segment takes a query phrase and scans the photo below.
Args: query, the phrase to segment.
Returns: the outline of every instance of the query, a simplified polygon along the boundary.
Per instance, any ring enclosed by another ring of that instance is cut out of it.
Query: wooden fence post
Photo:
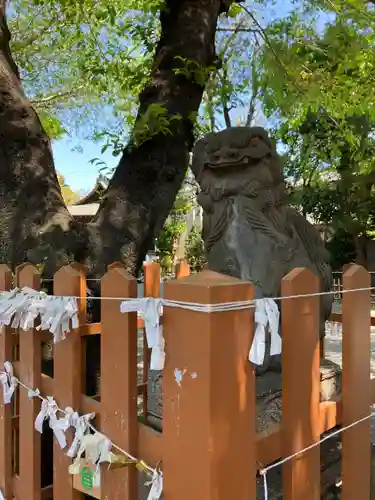
[[[13,484],[12,486],[13,477],[12,456],[13,442],[12,438],[13,434],[12,429],[12,404],[3,405],[3,395],[0,395],[0,488],[5,498],[9,499],[13,498]],[[5,361],[12,361],[13,342],[12,341],[12,328],[3,326],[0,329],[0,370],[3,370]],[[8,266],[0,264],[0,291],[9,291],[12,287],[12,273]]]
[[[176,264],[176,278],[180,278],[189,276],[190,274],[190,264],[182,260]]]
[[[165,306],[163,320],[166,349],[166,360],[163,375],[163,462],[165,498],[183,500],[203,500],[254,499],[256,495],[255,392],[255,381],[254,368],[248,359],[253,333],[253,309],[207,313]],[[165,299],[206,304],[249,300],[253,298],[253,288],[249,283],[209,271],[204,271],[199,274],[165,283]]]
[[[320,390],[320,356],[319,333],[319,296],[310,296],[297,298],[285,298],[281,299],[282,313],[282,384],[283,404],[282,431],[283,457],[289,456],[312,444],[320,439],[319,418]],[[283,465],[283,484],[285,500],[320,500],[320,448],[317,446]],[[319,280],[310,270],[303,268],[297,268],[290,272],[282,281],[282,297],[319,293]]]
[[[70,264],[71,268],[78,272],[80,274],[79,285],[80,289],[77,296],[86,298],[87,294],[86,267],[82,264],[74,262]],[[79,325],[87,324],[87,300],[77,300],[78,310],[78,315]],[[84,348],[84,343],[82,343],[82,360],[81,369],[82,389],[83,393],[86,386],[86,372],[88,363],[87,358],[87,354]],[[98,380],[98,391],[100,395],[100,380]]]
[[[161,275],[161,270],[159,262],[144,262],[144,297],[153,297],[157,298],[160,297]],[[146,333],[147,332],[143,331],[143,386],[142,395],[143,393],[142,409],[144,422],[146,423],[148,419],[148,383],[149,373],[150,355],[151,351],[148,347]]]
[[[137,391],[137,313],[120,313],[121,297],[137,297],[137,281],[130,276],[122,265],[116,264],[111,266],[101,282],[101,292],[103,297],[119,297],[119,300],[102,300],[101,305],[102,334],[101,343],[101,430],[117,444],[130,453],[136,456],[138,444]],[[101,490],[103,499],[118,500],[138,500],[138,472],[134,465],[116,470],[111,470],[106,467],[102,467],[102,485]]]
[[[144,262],[144,296],[156,297],[160,297],[161,275],[161,270],[159,262],[154,262]]]
[[[58,405],[62,408],[70,406],[75,410],[79,410],[83,384],[82,377],[82,343],[79,329],[70,332],[65,339],[54,345],[54,396]],[[65,455],[68,450],[61,450],[59,445],[55,439],[54,444],[54,500],[83,500],[83,494],[72,487],[72,477],[69,473],[68,467],[73,460]],[[82,297],[86,295],[85,282],[81,270],[77,269],[75,265],[69,265],[63,267],[54,274],[54,294],[58,296],[67,296]],[[86,302],[85,298],[77,299],[79,311],[85,310],[82,301]]]
[[[28,498],[32,500],[40,500],[41,496],[41,436],[35,430],[34,425],[36,417],[40,409],[40,402],[38,398],[29,399],[27,391],[21,388],[19,395],[19,438],[20,448],[28,451],[19,453],[19,484],[20,498]],[[33,328],[27,331],[19,330],[19,346],[20,352],[19,375],[21,381],[30,388],[41,388],[41,337],[40,332]],[[21,288],[26,286],[36,290],[40,290],[40,273],[34,265],[28,264],[23,264],[16,268],[16,285]]]
[[[342,425],[346,426],[369,415],[371,403],[371,384],[370,380],[371,348],[371,293],[369,289],[371,285],[370,275],[363,267],[353,264],[343,273],[343,290],[363,288],[368,288],[368,290],[348,292],[343,293],[342,306],[343,331],[342,346],[343,371],[342,376]],[[371,420],[369,419],[343,432],[342,439],[342,500],[351,500],[355,498],[366,500],[370,500],[371,470]]]

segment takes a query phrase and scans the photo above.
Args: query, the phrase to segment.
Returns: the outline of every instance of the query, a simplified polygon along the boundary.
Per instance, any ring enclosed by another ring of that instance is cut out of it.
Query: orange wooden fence
[[[121,314],[120,309],[121,298],[137,296],[137,283],[120,264],[113,264],[101,281],[102,297],[119,297],[119,300],[101,300],[101,324],[86,324],[86,283],[83,269],[75,264],[58,270],[54,278],[54,294],[78,296],[80,327],[54,346],[54,378],[41,373],[41,341],[50,335],[35,328],[25,333],[3,326],[0,336],[0,367],[7,360],[12,360],[17,375],[26,385],[39,388],[43,396],[52,395],[62,409],[69,405],[81,413],[96,412],[95,425],[115,443],[153,466],[161,462],[164,476],[163,499],[168,500],[226,500],[230,498],[255,499],[257,470],[318,441],[321,434],[340,424],[346,425],[368,415],[375,398],[375,384],[370,379],[370,355],[371,299],[369,290],[345,293],[349,289],[370,287],[370,275],[361,267],[352,265],[344,272],[342,314],[333,318],[343,323],[342,353],[343,359],[342,396],[334,401],[320,403],[319,336],[319,298],[315,295],[281,300],[283,348],[283,421],[261,433],[256,432],[255,372],[248,359],[254,328],[254,309],[234,310],[209,314],[185,309],[164,307],[163,330],[166,343],[166,360],[163,376],[163,432],[158,432],[147,425],[147,387],[149,352],[144,343],[143,382],[137,386],[137,360],[138,328],[143,326],[135,313]],[[27,500],[83,500],[83,491],[95,498],[110,500],[139,500],[138,470],[132,466],[116,469],[102,467],[101,489],[86,491],[76,476],[71,477],[67,469],[71,461],[56,443],[53,450],[54,471],[53,485],[42,488],[41,479],[41,437],[34,429],[34,421],[40,407],[39,399],[29,399],[26,391],[19,389],[11,405],[0,405],[0,487],[6,499]],[[165,283],[163,295],[166,299],[208,304],[248,300],[254,298],[251,284],[206,270],[190,277],[188,267],[180,265],[177,279]],[[342,500],[370,500],[370,419],[342,433]],[[317,500],[320,496],[320,447],[316,447],[283,464],[283,499],[288,500]],[[101,334],[101,378],[99,399],[83,394],[84,365],[82,336]],[[308,269],[296,269],[283,279],[282,292],[283,297],[313,294],[319,290],[318,280]],[[157,263],[145,264],[145,296],[157,297],[160,293],[160,270]],[[40,277],[35,267],[27,264],[17,268],[16,281],[19,286],[40,287]],[[0,266],[0,290],[12,289],[12,274],[6,266]],[[144,402],[141,419],[136,401],[142,397]],[[176,380],[176,369],[183,376]]]

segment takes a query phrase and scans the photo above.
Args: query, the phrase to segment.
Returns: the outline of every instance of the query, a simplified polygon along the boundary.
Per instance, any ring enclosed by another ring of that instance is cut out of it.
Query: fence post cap
[[[15,274],[17,286],[24,285],[26,284],[32,288],[36,288],[40,287],[40,273],[37,267],[33,264],[25,262],[16,267]]]
[[[6,264],[0,264],[0,273],[12,273],[12,271],[8,265]]]
[[[107,266],[107,271],[109,271],[113,269],[120,268],[125,268],[124,264],[120,261],[115,261]]]
[[[36,274],[40,274],[38,268],[33,264],[29,263],[25,262],[27,263],[23,263],[16,267],[15,273],[17,277],[18,276],[26,272]]]
[[[23,271],[26,268],[34,269],[37,273],[38,271],[37,266],[33,264],[28,262],[23,262],[25,263],[22,263],[16,267],[16,273],[19,272]]]
[[[290,271],[287,275],[283,277],[282,281],[284,282],[288,282],[294,280],[299,279],[303,280],[309,277],[312,277],[317,278],[316,274],[314,272],[307,268],[303,267],[298,267]]]
[[[346,268],[344,268],[343,274],[343,278],[350,277],[354,276],[358,274],[360,275],[362,273],[367,274],[368,272],[363,266],[356,264],[352,263],[352,264],[346,266]]]
[[[81,263],[73,262],[70,264],[71,267],[79,272],[84,274],[85,276],[87,272],[87,266]]]
[[[143,264],[144,267],[151,266],[160,266],[160,263],[158,261],[152,260],[148,260],[150,261],[144,261]]]
[[[342,268],[342,272],[345,273],[351,266],[356,265],[357,265],[356,263],[352,262],[344,264]]]
[[[209,270],[203,270],[201,272],[177,279],[168,281],[165,285],[171,286],[188,285],[192,285],[200,287],[209,288],[220,286],[252,284],[243,280]]]
[[[167,281],[164,286],[164,296],[166,299],[191,302],[206,303],[228,302],[246,300],[253,300],[253,283],[204,269],[202,272],[185,277]]]
[[[126,269],[124,264],[117,262],[115,263],[114,263],[109,266],[107,271],[101,279],[102,282],[107,279],[109,278],[113,279],[113,276],[118,275],[122,279],[126,279],[130,281],[136,281],[136,278],[129,273]]]
[[[72,276],[78,276],[82,273],[75,267],[75,264],[71,263],[73,264],[68,264],[61,267],[54,273],[54,279],[56,279],[65,274]]]

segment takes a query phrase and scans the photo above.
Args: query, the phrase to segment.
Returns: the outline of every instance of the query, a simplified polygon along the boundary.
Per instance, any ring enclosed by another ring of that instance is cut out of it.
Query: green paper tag
[[[88,467],[84,467],[81,471],[80,476],[81,474],[81,483],[83,487],[89,491],[93,489],[93,471]]]

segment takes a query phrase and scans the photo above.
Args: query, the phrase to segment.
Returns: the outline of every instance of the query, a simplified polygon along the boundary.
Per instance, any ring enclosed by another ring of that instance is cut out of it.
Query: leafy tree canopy
[[[160,0],[116,0],[111,2],[87,0],[76,2],[72,0],[12,0],[10,13],[9,28],[12,34],[12,50],[20,70],[24,89],[34,105],[51,137],[58,138],[65,132],[76,133],[92,137],[105,132],[123,130],[124,122],[128,127],[133,126],[138,95],[149,76],[154,48],[160,34],[157,12],[164,3]]]
[[[264,32],[264,42],[260,56],[259,75],[264,111],[273,122],[276,135],[281,143],[285,157],[285,169],[289,180],[292,203],[317,221],[331,224],[334,229],[346,230],[356,240],[364,236],[369,236],[373,228],[375,202],[373,192],[375,165],[374,160],[375,144],[374,140],[375,118],[373,70],[375,66],[375,12],[372,4],[361,0],[348,0],[340,1],[322,0],[301,3],[286,19],[274,21]]]
[[[228,126],[242,124],[265,124],[264,113],[273,128],[285,161],[285,170],[289,184],[292,204],[315,220],[349,231],[354,238],[372,234],[375,205],[373,198],[375,141],[374,136],[375,112],[373,87],[375,60],[375,11],[373,3],[362,0],[295,0],[279,11],[281,3],[270,0],[233,2],[227,16],[220,17],[216,33],[217,60],[209,67],[201,67],[191,60],[180,58],[176,73],[206,86],[199,112],[190,118],[195,124],[196,136]],[[85,0],[78,2],[71,0],[12,0],[9,25],[12,36],[12,50],[20,70],[24,87],[51,138],[58,138],[65,134],[104,140],[103,151],[108,148],[115,155],[121,154],[131,132],[136,145],[161,133],[167,136],[171,130],[171,121],[181,119],[160,103],[151,104],[138,118],[136,127],[138,97],[150,77],[155,47],[160,36],[160,23],[157,14],[166,7],[162,0],[115,0],[111,2]],[[175,206],[167,224],[179,213]]]

